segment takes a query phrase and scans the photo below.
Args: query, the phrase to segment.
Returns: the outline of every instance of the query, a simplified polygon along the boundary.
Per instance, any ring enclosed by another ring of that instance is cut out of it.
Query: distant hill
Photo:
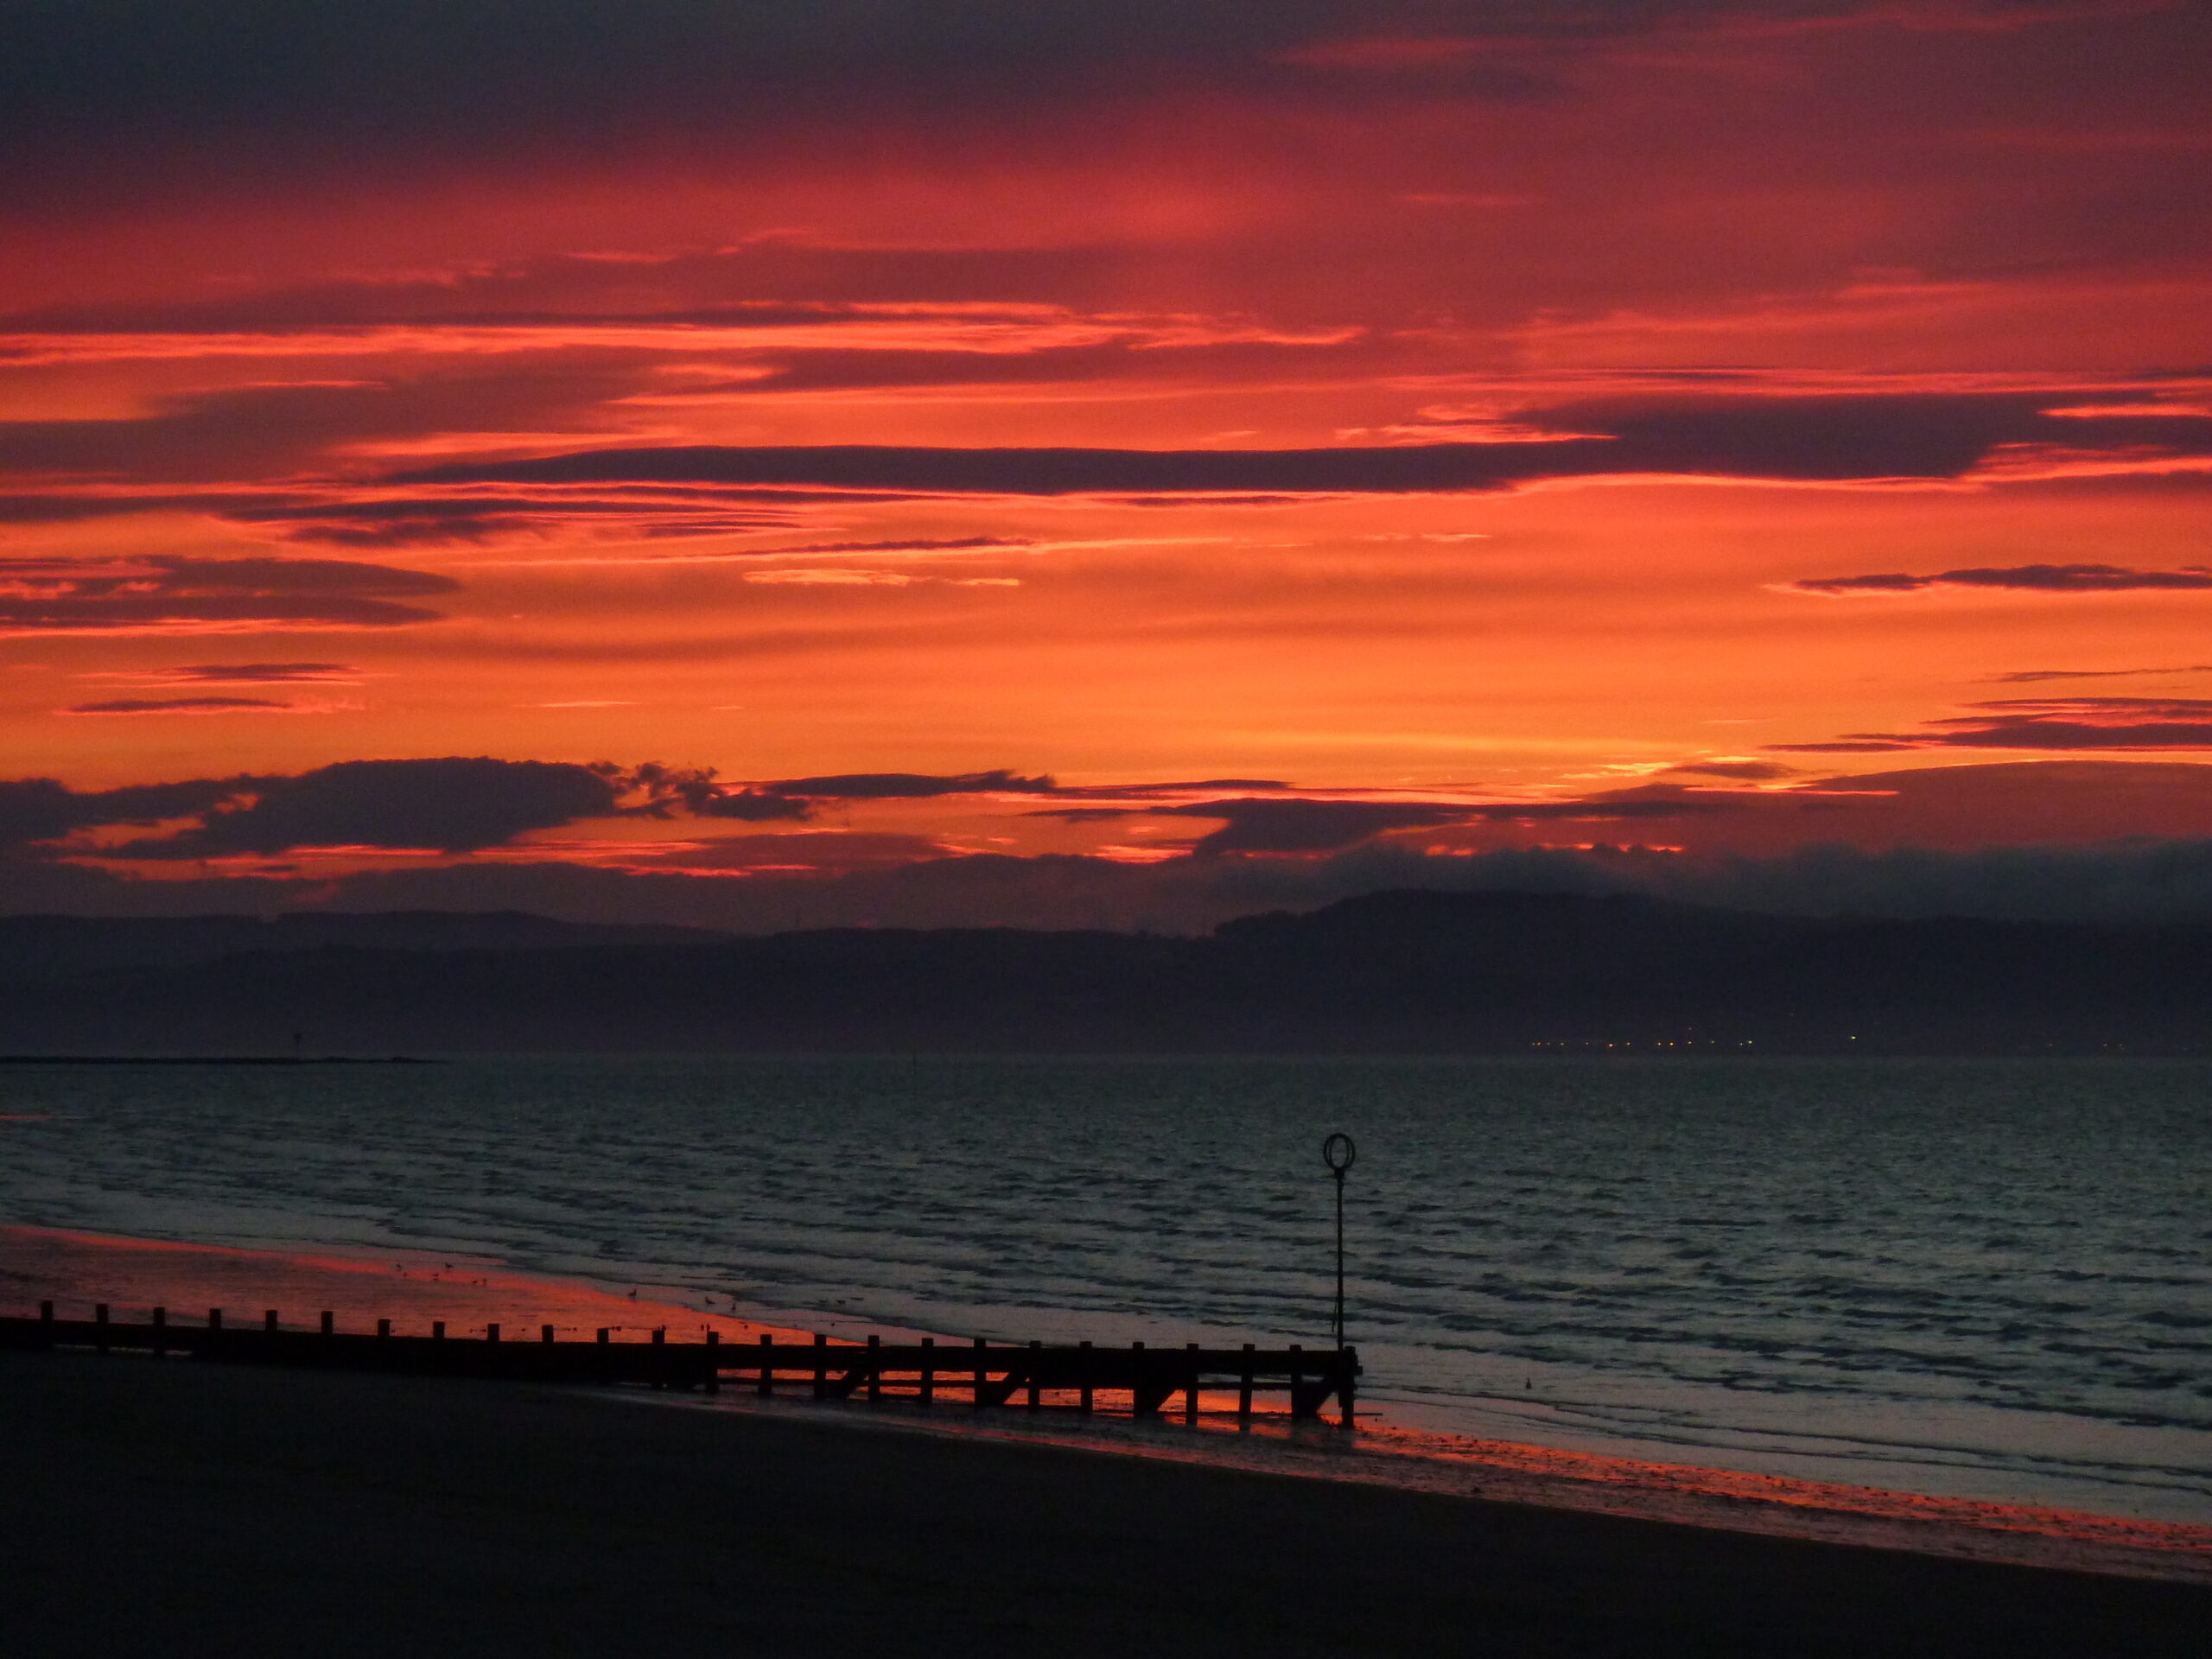
[[[1615,895],[1406,893],[1370,894],[1309,913],[1243,918],[1200,938],[1010,930],[838,930],[746,938],[675,929],[589,927],[518,915],[403,914],[121,922],[35,917],[0,922],[0,1052],[274,1052],[301,1031],[313,1052],[886,1051],[1503,1052],[2195,1053],[2212,1049],[2212,927],[1774,917]]]
[[[111,968],[178,966],[263,952],[284,953],[348,947],[396,950],[526,950],[600,944],[676,944],[728,939],[728,934],[665,925],[609,925],[569,923],[519,912],[462,912],[414,911],[370,913],[297,912],[266,918],[234,915],[167,918],[86,918],[59,915],[0,916],[0,982]]]

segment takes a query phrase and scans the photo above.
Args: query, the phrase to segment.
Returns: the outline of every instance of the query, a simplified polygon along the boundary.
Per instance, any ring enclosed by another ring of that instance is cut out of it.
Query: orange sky
[[[106,0],[0,18],[0,908],[248,907],[405,897],[575,907],[517,868],[878,885],[825,918],[960,919],[962,900],[889,904],[884,871],[987,854],[1156,864],[1631,845],[1772,859],[1820,842],[1945,850],[2212,836],[2212,19],[2159,0],[1690,0],[1636,10],[1538,0],[1154,7],[570,4],[518,40],[497,8],[244,5],[195,32],[150,0]],[[546,771],[321,770],[446,757],[559,763]],[[1084,864],[1009,874],[1010,894],[1108,879]]]

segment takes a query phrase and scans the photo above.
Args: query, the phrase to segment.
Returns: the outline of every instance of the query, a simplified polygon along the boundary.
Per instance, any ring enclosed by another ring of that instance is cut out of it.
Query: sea
[[[1342,1191],[1346,1332],[1365,1366],[1362,1408],[1405,1432],[2165,1522],[2212,1525],[2212,1064],[2183,1060],[486,1057],[428,1065],[0,1067],[0,1223],[143,1239],[462,1257],[623,1293],[633,1287],[839,1337],[874,1330],[1017,1340],[1330,1345],[1336,1288],[1336,1183],[1320,1147],[1336,1132],[1357,1146]]]

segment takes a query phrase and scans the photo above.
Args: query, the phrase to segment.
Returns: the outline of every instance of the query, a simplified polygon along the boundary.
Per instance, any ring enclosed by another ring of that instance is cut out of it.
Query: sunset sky
[[[2212,16],[2192,0],[0,0],[0,909],[115,912],[435,906],[772,927],[846,922],[1185,926],[1376,886],[1621,882],[1727,902],[2085,913],[2212,905]]]

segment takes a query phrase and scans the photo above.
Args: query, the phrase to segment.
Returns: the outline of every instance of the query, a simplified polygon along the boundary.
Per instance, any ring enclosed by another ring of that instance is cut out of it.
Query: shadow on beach
[[[0,1495],[10,1651],[29,1654],[613,1654],[678,1643],[744,1654],[871,1655],[1027,1640],[1061,1653],[1681,1655],[2200,1655],[2212,1590],[1973,1562],[969,1438],[852,1433],[835,1422],[700,1410],[642,1410],[602,1395],[545,1388],[57,1355],[0,1355],[0,1408],[10,1427]]]

